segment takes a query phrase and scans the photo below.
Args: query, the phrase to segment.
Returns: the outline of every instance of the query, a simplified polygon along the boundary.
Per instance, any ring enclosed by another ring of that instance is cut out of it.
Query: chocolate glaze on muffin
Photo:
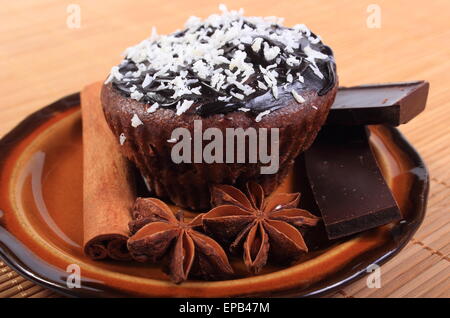
[[[118,66],[114,66],[102,90],[102,102],[106,119],[122,146],[123,153],[138,166],[150,189],[158,196],[170,199],[177,205],[194,209],[204,209],[209,207],[209,187],[213,184],[231,184],[240,186],[251,180],[261,183],[267,195],[273,191],[287,173],[297,155],[309,147],[323,123],[333,102],[337,89],[336,67],[331,49],[304,25],[297,25],[291,28],[283,27],[281,19],[275,18],[244,17],[241,11],[229,11],[222,7],[222,15],[212,15],[203,21],[197,18],[189,18],[185,29],[166,36],[158,36],[155,31],[150,38],[127,50],[125,59]],[[170,142],[172,131],[180,127],[186,128],[193,134],[194,120],[202,120],[202,129],[217,128],[224,132],[226,128],[279,128],[279,172],[267,175],[260,173],[261,163],[174,163],[171,158],[171,150],[174,144]]]

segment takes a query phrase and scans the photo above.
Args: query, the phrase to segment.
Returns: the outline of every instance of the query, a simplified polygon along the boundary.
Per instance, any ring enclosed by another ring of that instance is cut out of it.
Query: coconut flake
[[[184,100],[183,102],[179,102],[177,106],[177,110],[176,113],[178,116],[182,114],[190,108],[194,102],[195,101],[189,100]]]
[[[275,99],[278,99],[279,95],[278,88],[275,84],[273,87],[272,85],[272,92]]]
[[[191,89],[191,92],[197,95],[201,95],[201,87],[199,86],[196,87]]]
[[[320,70],[319,71],[318,67],[312,64],[309,65],[309,66],[313,71],[313,73],[321,79],[325,78],[324,77]]]
[[[252,46],[252,50],[256,53],[258,53],[260,51],[262,42],[263,42],[263,39],[258,37],[259,38],[256,38],[253,42],[251,48]]]
[[[256,122],[260,122],[264,116],[268,115],[271,111],[269,110],[265,110],[267,111],[264,111],[258,114],[255,119]]]
[[[147,73],[142,84],[142,87],[145,88],[152,83],[153,79],[154,78]]]
[[[299,103],[300,103],[300,104],[305,102],[305,100],[302,96],[298,94],[296,90],[292,89],[291,92],[295,100]]]
[[[105,84],[107,84],[114,80],[115,79],[119,81],[123,79],[123,74],[120,73],[119,68],[118,66],[113,66],[111,69],[110,74],[106,81],[105,80]]]
[[[231,97],[227,96],[219,96],[218,99],[220,101],[227,102],[231,100]]]
[[[229,93],[232,95],[232,96],[241,100],[243,100],[245,96],[243,94],[232,92]]]
[[[298,24],[294,26],[293,29],[301,32],[307,34],[305,35],[309,37],[311,34],[311,32],[309,28],[304,24]]]
[[[286,60],[286,64],[289,66],[293,67],[297,66],[301,63],[300,59],[299,59],[294,56],[289,56]]]
[[[208,77],[210,71],[208,67],[202,60],[199,60],[193,64],[193,68],[194,72],[196,72],[200,78],[205,79]]]
[[[126,139],[126,137],[124,133],[121,133],[119,137],[119,141],[120,145],[123,145],[125,143]]]
[[[266,43],[264,43],[264,56],[267,61],[269,61],[273,60],[277,57],[280,52],[280,48],[277,46],[271,47]]]
[[[256,82],[258,83],[258,87],[261,89],[266,90],[268,90],[268,87],[262,82],[260,81]]]
[[[138,114],[134,114],[131,120],[131,126],[135,128],[141,125],[143,125],[143,123],[137,115]]]
[[[328,57],[329,56],[313,49],[308,45],[304,49],[305,54],[309,57],[306,58],[314,63],[316,59],[327,59]]]
[[[286,80],[290,83],[292,83],[293,82],[293,78],[292,74],[288,74],[286,77]]]
[[[145,95],[137,90],[136,90],[134,91],[130,94],[130,98],[131,98],[138,101]]]
[[[152,113],[156,111],[159,107],[160,105],[158,103],[154,103],[152,106],[147,109],[147,113]]]

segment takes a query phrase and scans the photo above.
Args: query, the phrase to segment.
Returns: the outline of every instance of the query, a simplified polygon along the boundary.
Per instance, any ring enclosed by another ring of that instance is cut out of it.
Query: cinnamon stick
[[[135,199],[134,188],[134,183],[129,163],[121,154],[119,149],[120,145],[111,132],[105,120],[100,101],[101,82],[85,87],[81,93],[81,99],[83,134],[83,205],[84,253],[89,257],[95,260],[109,258],[117,260],[127,260],[131,258],[126,246],[126,242],[129,234],[128,223],[131,219],[130,212]]]

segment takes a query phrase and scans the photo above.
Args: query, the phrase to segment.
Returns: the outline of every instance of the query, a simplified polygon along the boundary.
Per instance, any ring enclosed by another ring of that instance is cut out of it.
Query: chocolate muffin
[[[122,153],[137,165],[149,188],[156,196],[169,199],[178,206],[198,210],[210,207],[209,187],[214,184],[228,184],[241,187],[248,181],[254,181],[262,185],[267,196],[275,189],[287,174],[296,156],[310,146],[324,122],[335,97],[338,82],[332,50],[304,25],[284,27],[280,18],[244,17],[242,11],[230,11],[221,6],[222,13],[213,15],[203,20],[193,17],[188,20],[184,30],[165,36],[158,36],[155,31],[150,38],[126,50],[124,59],[118,66],[114,66],[102,89],[102,103],[106,119],[121,145]],[[278,150],[278,169],[263,169],[269,165],[260,156],[265,133],[267,133],[269,154]],[[227,134],[230,129],[244,129],[239,133],[256,130],[256,139],[244,135],[245,149],[238,148],[237,142],[230,144]],[[216,141],[221,132],[225,137],[210,153],[214,159],[205,160],[195,147],[199,145],[205,151],[210,139]],[[183,128],[192,137],[188,141],[191,153],[185,148],[180,152],[181,141],[185,142],[186,135],[173,135],[177,128]],[[214,128],[214,139],[210,134],[197,141],[209,128]],[[176,149],[185,160],[174,159],[173,154]],[[237,160],[238,154],[245,155],[245,162]]]

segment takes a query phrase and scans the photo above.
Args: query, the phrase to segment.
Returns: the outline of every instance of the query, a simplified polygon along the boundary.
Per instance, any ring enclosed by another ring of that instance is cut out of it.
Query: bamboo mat
[[[60,97],[79,90],[87,84],[104,78],[111,66],[117,63],[123,49],[138,42],[149,35],[152,26],[157,26],[160,33],[169,33],[182,26],[189,15],[205,16],[216,11],[218,3],[225,2],[232,9],[244,7],[248,15],[274,15],[286,17],[286,24],[305,23],[324,38],[335,51],[341,85],[394,81],[403,81],[424,79],[430,81],[431,89],[426,111],[401,129],[425,160],[431,173],[431,186],[427,215],[422,226],[404,250],[381,268],[381,289],[368,289],[364,278],[334,293],[331,297],[450,297],[450,268],[449,264],[450,242],[450,172],[448,167],[450,158],[450,89],[450,31],[447,13],[450,9],[449,0],[410,1],[404,0],[320,0],[268,0],[217,1],[205,0],[175,1],[144,0],[138,1],[39,0],[5,1],[0,8],[0,80],[2,84],[0,99],[0,136],[9,131],[25,116]],[[0,262],[0,297],[59,297],[55,293],[29,282]],[[369,4],[376,4],[381,10],[381,28],[370,28],[366,25]],[[68,4],[79,5],[81,15],[80,28],[67,27]]]

